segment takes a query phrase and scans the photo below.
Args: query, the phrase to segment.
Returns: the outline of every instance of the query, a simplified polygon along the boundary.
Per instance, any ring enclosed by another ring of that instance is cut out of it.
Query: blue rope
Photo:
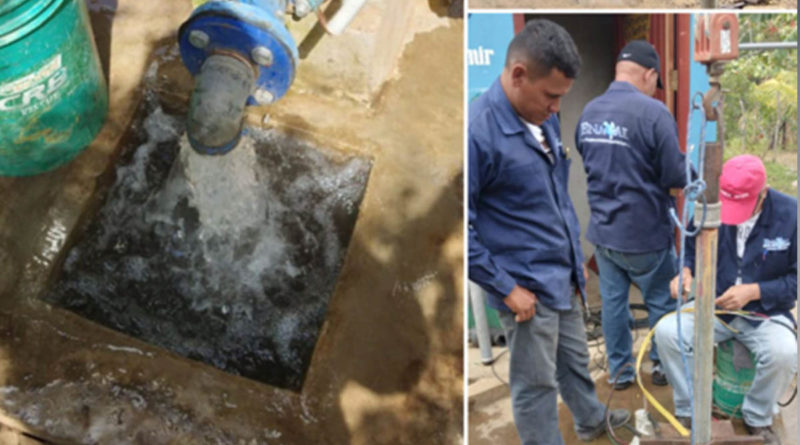
[[[681,313],[683,295],[683,270],[685,263],[685,257],[686,249],[685,244],[687,236],[697,236],[705,222],[707,206],[707,202],[704,192],[707,185],[703,178],[705,151],[706,147],[705,140],[705,130],[707,123],[705,112],[702,113],[702,125],[700,131],[700,136],[697,180],[692,180],[691,162],[688,156],[692,150],[688,147],[691,133],[691,119],[694,112],[702,107],[703,95],[699,92],[693,97],[687,125],[686,145],[687,149],[687,159],[685,165],[686,185],[683,190],[684,196],[682,216],[679,221],[675,208],[671,208],[669,214],[672,222],[678,229],[680,233],[680,244],[678,282],[678,297],[676,301],[676,312],[678,336],[678,343],[687,384],[692,416],[693,420],[695,416],[695,410],[693,390],[693,384],[687,361],[682,332]],[[692,231],[688,230],[688,217],[690,205],[696,202],[698,198],[702,199],[702,205],[701,224]],[[691,444],[695,443],[694,428],[691,428]],[[699,96],[700,104],[696,103]]]

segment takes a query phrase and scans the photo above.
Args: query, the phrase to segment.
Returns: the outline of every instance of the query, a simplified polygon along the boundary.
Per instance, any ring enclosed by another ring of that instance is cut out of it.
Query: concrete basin
[[[344,229],[344,248],[317,294],[328,300],[308,342],[307,359],[293,383],[263,377],[264,371],[247,372],[181,349],[185,341],[165,341],[154,327],[149,337],[107,322],[131,309],[99,306],[113,317],[96,317],[49,302],[66,287],[81,257],[70,258],[70,249],[85,242],[114,187],[118,167],[127,163],[148,116],[158,107],[167,116],[183,115],[193,83],[175,56],[175,31],[191,10],[190,2],[90,0],[96,36],[111,85],[109,121],[93,144],[70,165],[32,178],[0,179],[0,423],[53,443],[177,444],[190,443],[255,444],[340,443],[457,443],[462,432],[462,164],[462,21],[439,16],[426,1],[402,2],[371,0],[339,41],[324,38],[300,65],[295,87],[276,107],[251,109],[246,121],[259,132],[291,138],[332,160],[334,170],[357,158],[371,165],[368,182]],[[261,151],[261,162],[281,162],[276,151]],[[195,340],[198,345],[219,344],[215,335]],[[174,151],[175,140],[164,141],[159,153]],[[135,286],[121,283],[118,291],[136,291]],[[261,329],[256,312],[249,328]],[[312,17],[297,26],[312,28]],[[378,58],[381,75],[374,75]],[[159,324],[167,333],[170,323]]]

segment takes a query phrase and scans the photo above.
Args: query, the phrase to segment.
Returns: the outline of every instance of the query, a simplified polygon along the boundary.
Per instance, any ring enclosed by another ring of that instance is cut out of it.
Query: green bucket
[[[25,176],[44,172],[70,161],[90,143],[103,125],[108,107],[107,87],[102,72],[90,25],[86,3],[82,0],[0,0],[0,176]]]
[[[486,305],[485,304],[485,309],[487,320],[490,330],[497,330],[502,331],[502,327],[497,310]],[[471,301],[468,307],[468,328],[475,328],[475,321]]]
[[[712,386],[713,404],[726,415],[736,418],[742,418],[742,406],[745,395],[750,388],[755,374],[755,357],[751,352],[749,355],[751,366],[737,369],[734,363],[734,339],[719,343],[716,349],[715,372]]]

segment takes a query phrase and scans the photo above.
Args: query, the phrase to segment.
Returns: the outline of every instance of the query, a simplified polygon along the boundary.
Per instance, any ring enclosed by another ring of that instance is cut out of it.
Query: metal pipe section
[[[299,19],[304,17],[313,11],[317,10],[325,0],[294,0],[294,13],[295,17]]]
[[[717,4],[716,0],[702,0],[701,4],[701,8],[706,9],[713,9],[717,8]]]
[[[708,91],[704,94],[702,104],[707,121],[716,121],[718,118],[717,109],[715,105],[722,98],[722,90],[719,83],[714,83]]]
[[[485,298],[483,289],[477,284],[470,281],[468,287],[469,296],[475,322],[477,337],[481,355],[482,364],[489,365],[493,362],[493,357],[491,339],[488,321],[485,309]]]
[[[767,50],[790,49],[797,49],[797,42],[753,42],[749,43],[739,43],[739,51],[756,50]]]
[[[697,284],[695,302],[694,362],[693,379],[694,413],[692,429],[696,445],[709,445],[712,439],[711,422],[714,340],[714,303],[716,296],[718,229],[720,224],[719,179],[722,163],[722,142],[706,143],[703,175],[707,182],[706,195],[706,213],[704,222],[696,244],[696,254],[695,275]],[[695,224],[699,226],[703,210],[702,203],[697,203],[695,209]]]
[[[196,79],[195,87],[190,101],[187,126],[187,136],[193,148],[202,154],[225,154],[237,145],[241,135],[244,110],[248,97],[253,93],[255,82],[255,73],[252,66],[235,57],[224,55],[211,55],[204,63]]]
[[[712,440],[712,428],[711,424],[715,310],[718,242],[718,228],[721,223],[721,205],[719,201],[719,179],[722,168],[724,131],[722,117],[722,89],[719,81],[724,71],[724,62],[718,61],[706,65],[711,88],[704,97],[703,106],[708,121],[717,121],[717,142],[706,143],[703,165],[703,177],[706,182],[705,198],[706,206],[706,214],[696,245],[696,254],[695,277],[697,281],[695,304],[694,370],[693,381],[694,411],[692,430],[693,437],[696,445],[709,445]],[[695,225],[700,226],[703,209],[701,204],[695,207]]]
[[[366,0],[343,0],[340,8],[333,18],[327,21],[326,29],[330,34],[337,35],[341,34],[359,12],[366,2]]]
[[[203,154],[223,154],[234,148],[242,133],[242,121],[245,105],[270,104],[282,97],[293,83],[297,61],[297,48],[284,22],[287,0],[239,0],[235,1],[204,1],[181,26],[178,36],[182,62],[196,78],[196,86],[191,98],[187,127],[189,140],[196,151]]]

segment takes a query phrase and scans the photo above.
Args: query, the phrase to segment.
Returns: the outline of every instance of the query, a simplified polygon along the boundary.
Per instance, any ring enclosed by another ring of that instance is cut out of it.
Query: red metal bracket
[[[738,20],[735,13],[710,13],[699,15],[696,25],[694,40],[695,49],[694,56],[695,61],[706,64],[721,61],[732,60],[738,58],[739,51],[738,42],[739,37]]]

